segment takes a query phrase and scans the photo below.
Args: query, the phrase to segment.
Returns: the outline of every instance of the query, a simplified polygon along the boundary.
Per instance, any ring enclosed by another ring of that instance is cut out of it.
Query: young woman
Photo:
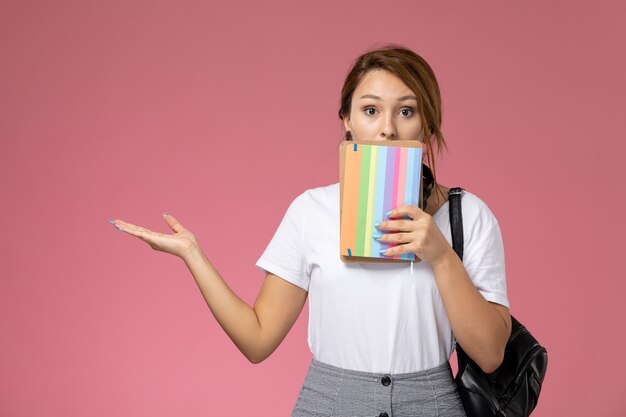
[[[376,240],[396,243],[385,255],[414,252],[422,261],[413,265],[404,263],[344,264],[339,257],[339,184],[307,190],[293,201],[268,246],[257,263],[267,274],[253,309],[234,294],[203,253],[193,234],[169,214],[164,218],[175,234],[160,234],[119,220],[111,221],[116,227],[147,242],[152,248],[181,257],[193,275],[212,313],[233,342],[250,361],[257,364],[272,354],[290,330],[309,295],[309,342],[313,358],[291,416],[465,416],[448,361],[456,340],[485,372],[492,372],[501,364],[511,325],[506,290],[503,243],[498,222],[485,203],[471,192],[465,191],[462,204],[465,246],[463,263],[452,249],[447,198],[448,188],[436,182],[434,150],[446,145],[441,132],[441,99],[435,75],[427,62],[410,50],[394,45],[371,51],[359,57],[344,82],[339,113],[345,128],[346,140],[421,140],[427,155],[423,183],[425,207],[398,206],[379,224]]]

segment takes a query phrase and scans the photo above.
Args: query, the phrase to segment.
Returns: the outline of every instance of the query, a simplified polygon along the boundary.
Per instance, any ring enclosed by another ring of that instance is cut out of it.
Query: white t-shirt
[[[437,367],[450,359],[455,342],[431,266],[427,262],[407,263],[344,263],[340,258],[339,232],[340,228],[340,202],[339,183],[305,191],[292,202],[270,243],[256,264],[260,268],[308,291],[309,309],[308,344],[315,359],[341,368],[378,373],[407,373]],[[506,290],[504,251],[500,229],[496,219],[485,203],[472,193],[466,191],[462,197],[462,208],[464,235],[464,265],[474,284],[486,300],[509,306]],[[452,244],[449,219],[449,203],[447,202],[432,216],[451,246]]]

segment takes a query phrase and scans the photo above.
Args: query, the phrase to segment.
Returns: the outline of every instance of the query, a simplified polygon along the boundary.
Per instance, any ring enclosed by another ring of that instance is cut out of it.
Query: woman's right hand
[[[146,242],[152,249],[172,254],[183,258],[199,246],[194,235],[190,231],[186,229],[170,214],[164,214],[164,218],[169,227],[176,233],[172,234],[165,234],[149,230],[142,227],[131,224],[118,219],[109,222],[120,230],[128,233]]]

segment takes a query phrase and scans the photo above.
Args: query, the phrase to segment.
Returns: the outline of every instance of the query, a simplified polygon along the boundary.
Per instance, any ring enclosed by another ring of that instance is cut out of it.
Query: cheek
[[[351,119],[351,123],[353,130],[358,131],[368,131],[376,128],[376,123],[374,119],[368,117],[364,114],[358,111]]]
[[[378,130],[375,123],[369,120],[355,120],[352,125],[354,126],[352,130],[357,140],[375,140],[378,134]]]
[[[402,136],[412,139],[419,139],[421,136],[421,123],[419,119],[416,121],[412,121],[403,125],[402,126]]]

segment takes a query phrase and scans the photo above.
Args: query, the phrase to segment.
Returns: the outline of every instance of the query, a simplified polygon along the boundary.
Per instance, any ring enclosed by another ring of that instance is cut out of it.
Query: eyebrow
[[[381,100],[382,99],[378,96],[371,94],[367,94],[360,97],[361,99],[368,98],[379,100]],[[408,95],[406,96],[401,97],[396,101],[403,101],[411,99],[418,101],[414,95]]]

